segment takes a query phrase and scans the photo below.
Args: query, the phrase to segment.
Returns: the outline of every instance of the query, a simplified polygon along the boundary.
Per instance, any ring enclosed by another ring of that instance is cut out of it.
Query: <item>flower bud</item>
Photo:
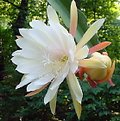
[[[115,68],[115,60],[112,64],[112,62],[110,58],[107,53],[103,53],[103,54],[96,52],[94,53],[93,53],[89,59],[85,59],[80,62],[80,67],[78,71],[78,74],[81,80],[84,73],[88,74],[87,75],[87,79],[89,83],[92,87],[96,87],[96,85],[102,82],[109,81],[109,82],[113,87],[114,85],[111,79],[112,76]]]

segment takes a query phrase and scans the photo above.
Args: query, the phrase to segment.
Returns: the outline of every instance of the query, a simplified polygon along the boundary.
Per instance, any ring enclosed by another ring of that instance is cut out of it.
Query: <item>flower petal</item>
[[[82,90],[78,81],[77,77],[75,76],[76,75],[70,72],[68,75],[67,80],[67,81],[70,91],[74,91],[73,92],[75,96],[77,101],[81,104],[82,99],[83,95]]]
[[[51,68],[52,65],[51,64],[47,65],[43,65],[45,64],[41,62],[43,61],[39,56],[39,60],[35,59],[37,60],[33,59],[30,59],[24,58],[20,56],[15,56],[10,60],[13,60],[11,61],[17,65],[17,66],[16,70],[24,74],[29,74],[27,73],[32,74],[36,74],[37,75],[38,74],[40,76],[47,74],[51,72],[52,72],[52,66]]]
[[[18,50],[12,53],[12,56],[21,57],[29,59],[33,59],[36,58],[36,60],[40,60],[42,56],[41,55],[45,53],[45,50],[43,49],[37,49],[37,46],[34,50],[34,48],[27,47],[21,50]],[[40,57],[40,58],[37,57],[41,56]],[[40,50],[41,50],[41,51],[40,52]]]
[[[69,71],[69,65],[67,61],[66,66],[65,64],[63,68],[59,73],[59,75],[55,78],[51,84],[51,87],[50,87],[52,90],[57,87],[63,82]]]
[[[41,47],[39,43],[37,42],[37,43],[30,38],[29,39],[21,37],[21,38],[15,40],[17,45],[21,48],[23,49],[23,48],[27,50],[27,49],[31,50],[35,49],[35,50],[40,48]],[[23,31],[22,29],[19,31]],[[23,30],[25,31],[23,33],[27,31]],[[25,35],[28,36],[30,35]],[[28,34],[28,33],[27,32],[27,34]],[[38,45],[39,44],[39,47]]]
[[[43,87],[45,85],[35,85],[34,82],[31,82],[27,87],[27,92],[34,91],[38,89]]]
[[[98,52],[94,52],[92,55],[92,58],[90,59],[97,59],[97,60],[102,62],[100,63],[104,63],[107,67],[108,68],[110,68],[112,63],[110,57],[109,56],[104,54],[104,55]]]
[[[111,42],[109,42],[105,41],[107,42],[102,42],[94,46],[89,49],[89,54],[91,54],[97,51],[99,51],[105,48],[111,44]]]
[[[13,63],[17,65],[17,66],[16,70],[22,73],[30,73],[31,72],[32,74],[33,70],[38,69],[38,70],[41,68],[36,68],[40,66],[38,62],[37,64],[37,61],[32,60],[19,57],[16,56],[11,59]],[[31,69],[32,69],[32,70],[31,71]]]
[[[113,61],[113,62],[110,73],[110,78],[112,78],[113,72],[114,74],[115,66],[115,61]]]
[[[78,21],[77,9],[75,1],[73,0],[71,4],[71,8],[70,11],[71,9],[70,14],[70,28],[69,33],[73,35],[74,36],[75,36],[77,27],[77,19]]]
[[[68,32],[62,25],[53,23],[52,21],[51,23],[51,27],[50,25],[51,29],[50,33],[53,38],[54,42],[56,42],[56,46],[55,47],[57,46],[58,50],[59,48],[59,53],[62,52],[66,53],[67,54],[68,54],[70,49],[71,50],[73,51],[74,50],[76,45],[75,44],[73,36],[70,34]],[[52,48],[53,50],[53,46],[51,46]]]
[[[53,41],[52,43],[55,43],[55,47],[54,45],[55,49],[54,51],[60,53],[61,52],[65,52],[66,50],[65,46],[65,42],[66,42],[68,38],[65,38],[65,35],[66,33],[68,37],[68,32],[64,30],[62,30],[60,29],[64,27],[60,27],[62,26],[60,24],[56,24],[53,22],[51,22],[50,31],[49,32]],[[49,45],[53,51],[53,45],[49,44]]]
[[[79,62],[79,66],[89,68],[107,68],[107,66],[101,61],[100,61],[97,59],[89,58],[91,59],[86,59],[82,60]]]
[[[80,117],[82,108],[81,110],[81,103],[83,95],[81,88],[77,79],[74,74],[70,73],[68,76],[67,81],[69,87],[73,102],[76,113],[78,117],[79,120]]]
[[[21,50],[18,50],[14,52],[13,51],[12,56],[20,55],[21,54]]]
[[[24,75],[21,80],[21,81],[16,87],[16,89],[20,88],[24,86],[33,81],[36,77],[37,76],[29,75]]]
[[[20,88],[26,85],[31,82],[35,79],[36,79],[36,76],[32,75],[24,75],[21,80],[21,81],[16,87],[16,89]]]
[[[39,20],[31,20],[33,21],[29,23],[31,27],[37,29],[42,30],[40,29],[46,28],[46,24],[43,22]]]
[[[29,84],[27,87],[27,92],[30,91],[35,91],[35,90],[40,88],[44,85],[50,82],[51,82],[51,81],[54,77],[54,75],[52,74],[48,74],[44,75],[41,77],[37,77],[39,78]]]
[[[57,94],[58,93],[56,93],[52,100],[50,102],[50,108],[53,115],[55,114],[56,106]]]
[[[75,57],[76,55],[76,58],[80,60],[86,58],[88,55],[89,49],[86,45],[84,46],[77,51]]]
[[[82,108],[81,104],[75,99],[75,96],[73,92],[71,90],[71,94],[73,102],[74,107],[77,115],[78,119],[80,119]]]
[[[50,74],[43,75],[42,77],[38,77],[38,80],[34,81],[34,84],[37,85],[44,85],[49,82],[54,78],[54,76],[51,72]]]
[[[50,29],[52,28],[45,26],[47,27],[43,27],[39,30],[35,29],[19,29],[20,34],[25,38],[23,38],[25,41],[26,42],[22,41],[17,41],[19,42],[18,45],[19,46],[21,46],[23,48],[27,48],[27,44],[30,45],[30,47],[33,48],[35,49],[35,47],[42,49],[40,48],[46,48],[50,47],[47,45],[51,45],[51,41],[54,46],[54,42],[55,38],[54,40],[52,36],[51,38],[51,34]],[[31,47],[31,44],[33,46]],[[20,40],[19,38],[18,40]]]
[[[100,19],[98,20],[91,25],[85,33],[82,38],[77,45],[77,50],[79,50],[79,48],[80,48],[86,44],[97,32],[103,24],[105,20],[106,19]]]
[[[39,93],[45,88],[47,87],[49,83],[46,84],[40,88],[27,94],[26,96],[25,94],[25,97],[29,97],[35,95]]]
[[[20,35],[22,35],[22,38],[26,36],[27,36],[30,29],[20,28],[19,31]],[[20,39],[21,39],[21,38],[17,38]]]
[[[113,74],[115,69],[115,61],[113,61],[112,67],[111,67],[107,76],[104,80],[111,80]]]
[[[44,98],[44,104],[46,104],[52,100],[57,93],[59,86],[58,86],[53,89],[51,89],[51,85],[50,85],[48,90]]]
[[[47,13],[49,21],[52,21],[56,23],[59,23],[59,21],[56,11],[49,5],[47,8]]]
[[[70,70],[73,74],[74,73],[77,71],[78,67],[78,62],[74,62],[70,63]]]
[[[28,34],[29,34],[29,37],[33,38],[33,40],[43,47],[47,48],[48,46],[49,43],[50,45],[51,39],[49,37],[49,32],[47,35],[44,31],[40,31],[33,29],[31,30],[30,30]],[[47,32],[47,29],[46,30]]]

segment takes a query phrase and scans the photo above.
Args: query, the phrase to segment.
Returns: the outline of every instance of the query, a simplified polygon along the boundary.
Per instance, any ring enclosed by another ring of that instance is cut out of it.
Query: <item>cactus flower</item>
[[[16,89],[20,88],[26,85],[27,85],[27,92],[31,92],[26,95],[26,96],[30,96],[34,95],[38,93],[48,86],[49,86],[48,90],[44,98],[44,102],[45,104],[50,103],[50,108],[52,113],[54,114],[55,112],[56,105],[56,101],[58,89],[60,85],[65,79],[66,77],[70,91],[73,101],[73,102],[78,118],[80,117],[81,107],[81,102],[83,94],[75,73],[78,68],[79,64],[80,66],[80,61],[88,56],[89,50],[86,44],[96,33],[100,28],[104,22],[104,19],[100,19],[93,23],[90,27],[85,33],[82,38],[77,45],[76,45],[74,41],[74,37],[76,32],[77,22],[77,10],[75,2],[73,0],[71,4],[71,17],[70,28],[69,32],[60,24],[56,11],[49,5],[47,9],[48,21],[49,19],[47,26],[46,24],[39,20],[33,20],[30,24],[31,28],[29,29],[19,29],[19,31],[22,37],[17,39],[16,41],[17,45],[22,49],[16,51],[11,55],[13,55],[12,62],[17,65],[17,66],[16,70],[24,75],[21,81],[16,87]]]

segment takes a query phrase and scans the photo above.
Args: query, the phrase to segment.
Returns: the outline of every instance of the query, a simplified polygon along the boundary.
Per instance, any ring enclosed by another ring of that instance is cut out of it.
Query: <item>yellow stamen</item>
[[[68,60],[68,57],[67,56],[63,56],[60,60],[62,62],[64,62]]]

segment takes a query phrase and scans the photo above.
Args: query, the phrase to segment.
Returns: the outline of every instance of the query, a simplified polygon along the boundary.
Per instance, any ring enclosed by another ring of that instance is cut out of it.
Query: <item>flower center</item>
[[[68,57],[67,56],[63,56],[60,60],[60,62],[64,62],[68,60]]]

